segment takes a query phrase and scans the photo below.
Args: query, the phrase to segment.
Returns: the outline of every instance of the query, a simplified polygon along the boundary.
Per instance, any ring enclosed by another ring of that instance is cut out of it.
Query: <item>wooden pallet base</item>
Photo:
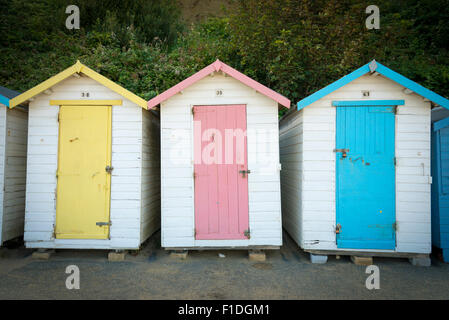
[[[429,254],[410,253],[396,252],[367,252],[353,251],[331,250],[304,250],[304,251],[315,255],[346,256],[372,257],[380,257],[403,258],[428,258]]]
[[[266,260],[266,255],[264,251],[260,250],[249,250],[248,255],[250,261],[261,262],[265,262]]]
[[[191,251],[215,250],[278,250],[281,248],[278,246],[247,246],[243,247],[168,247],[162,248],[169,251],[182,251],[186,250]]]

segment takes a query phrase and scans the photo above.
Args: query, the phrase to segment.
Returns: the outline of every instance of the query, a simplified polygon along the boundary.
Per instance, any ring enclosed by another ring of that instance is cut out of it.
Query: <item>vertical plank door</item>
[[[249,220],[248,211],[248,174],[246,124],[246,105],[224,105],[220,106],[194,106],[194,150],[195,214],[195,239],[202,240],[248,239]]]
[[[395,120],[394,107],[384,106],[369,107],[363,106],[353,106],[351,107],[337,107],[337,135],[336,139],[337,201],[337,244],[338,248],[363,249],[395,249]]]
[[[111,165],[111,106],[61,106],[59,117],[59,139],[56,214],[56,238],[65,239],[107,239],[109,235],[110,188],[111,180],[107,167]]]

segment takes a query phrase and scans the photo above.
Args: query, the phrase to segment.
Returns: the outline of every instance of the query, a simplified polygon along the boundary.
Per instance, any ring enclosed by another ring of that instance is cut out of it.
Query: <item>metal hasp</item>
[[[249,240],[250,238],[250,230],[248,229],[244,231],[244,236],[248,238]]]
[[[111,174],[114,168],[113,167],[108,165],[105,169],[107,173]]]
[[[351,150],[347,149],[334,149],[334,152],[338,153],[337,152],[343,153],[342,154],[342,158],[346,158],[347,157],[347,153]]]
[[[111,226],[111,222],[96,222],[96,225],[100,227],[105,226]]]
[[[342,227],[339,223],[338,225],[337,223],[335,231],[336,234],[340,234],[341,232]]]
[[[249,170],[240,170],[239,173],[243,175],[242,176],[244,179],[246,176],[246,174],[250,174],[252,172]]]

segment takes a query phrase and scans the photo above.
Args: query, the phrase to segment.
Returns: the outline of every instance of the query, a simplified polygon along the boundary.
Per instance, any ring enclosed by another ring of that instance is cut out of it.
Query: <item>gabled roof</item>
[[[150,109],[156,106],[200,80],[214,72],[221,71],[266,96],[277,102],[288,109],[290,106],[290,100],[278,93],[261,84],[229,66],[217,59],[215,62],[208,66],[186,79],[169,89],[148,101],[148,108]]]
[[[356,79],[368,73],[372,73],[376,72],[394,81],[415,93],[449,110],[449,100],[426,88],[377,62],[374,60],[369,63],[338,80],[309,96],[298,102],[297,105],[298,111],[336,90],[342,87]]]
[[[13,98],[20,94],[19,92],[9,89],[5,87],[0,86],[0,103],[6,106],[9,106],[9,100]]]
[[[98,73],[84,65],[78,60],[74,65],[70,67],[23,93],[10,100],[9,108],[12,108],[26,101],[52,87],[62,81],[75,74],[84,74],[108,88],[145,109],[147,102],[143,99]]]

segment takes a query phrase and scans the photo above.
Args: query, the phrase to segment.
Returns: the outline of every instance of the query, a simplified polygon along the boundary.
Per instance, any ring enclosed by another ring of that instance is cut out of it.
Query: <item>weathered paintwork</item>
[[[343,106],[337,108],[336,166],[337,208],[337,226],[341,226],[337,238],[337,246],[341,248],[362,249],[395,249],[395,243],[395,138],[395,126],[394,107],[388,106]]]
[[[433,178],[432,191],[432,242],[434,246],[442,249],[444,262],[449,262],[449,118],[433,123],[432,140],[432,174]]]
[[[195,179],[195,239],[202,240],[246,239],[245,231],[249,229],[248,202],[248,175],[239,172],[248,170],[246,126],[246,105],[231,105],[219,106],[194,106],[195,136],[195,169],[194,173]]]
[[[55,234],[57,239],[107,239],[109,235],[109,216],[111,181],[110,172],[106,172],[106,167],[111,165],[111,106],[61,106],[59,118],[59,144],[57,184],[56,219],[56,230]],[[97,225],[97,222],[107,223],[104,225]]]

